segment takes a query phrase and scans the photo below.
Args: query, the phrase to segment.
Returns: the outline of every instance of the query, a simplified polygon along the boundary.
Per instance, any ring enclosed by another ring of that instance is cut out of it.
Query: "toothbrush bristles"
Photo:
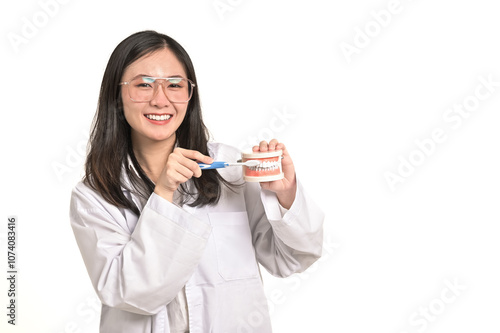
[[[257,166],[261,163],[260,162],[256,160],[250,160],[243,163],[243,164],[248,167],[252,167]]]

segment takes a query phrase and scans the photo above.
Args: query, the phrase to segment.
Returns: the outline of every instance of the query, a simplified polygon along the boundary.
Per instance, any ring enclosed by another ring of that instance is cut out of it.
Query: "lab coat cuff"
[[[212,229],[210,225],[198,219],[178,206],[172,203],[153,192],[145,206],[145,209],[151,209],[171,222],[188,231],[202,238],[208,239]]]
[[[261,190],[261,199],[265,209],[266,215],[269,221],[282,221],[286,224],[291,224],[296,216],[300,214],[302,203],[300,199],[303,194],[302,185],[297,178],[297,187],[295,195],[295,199],[290,209],[286,209],[280,205],[276,193],[271,191],[265,190]]]

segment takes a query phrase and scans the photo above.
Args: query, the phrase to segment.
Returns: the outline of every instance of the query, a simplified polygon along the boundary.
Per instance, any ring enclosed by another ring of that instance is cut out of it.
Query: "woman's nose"
[[[170,105],[171,103],[166,94],[164,88],[163,83],[159,83],[156,87],[156,91],[154,96],[150,103],[154,106],[161,107],[165,107]]]

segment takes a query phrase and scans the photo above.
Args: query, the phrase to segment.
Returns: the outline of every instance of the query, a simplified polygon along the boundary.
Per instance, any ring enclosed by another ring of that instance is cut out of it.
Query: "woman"
[[[186,51],[172,38],[152,31],[144,31],[132,35],[120,43],[111,56],[104,74],[85,167],[86,177],[73,189],[70,211],[71,225],[93,285],[102,303],[100,331],[105,333],[128,332],[272,332],[257,261],[274,275],[283,277],[306,269],[321,256],[323,214],[306,196],[296,177],[292,160],[284,144],[274,140],[261,142],[253,151],[282,150],[284,179],[260,184],[242,182],[241,168],[201,171],[197,162],[211,163],[215,160],[236,161],[240,153],[234,148],[221,144],[209,143],[207,131],[203,123],[194,68]]]

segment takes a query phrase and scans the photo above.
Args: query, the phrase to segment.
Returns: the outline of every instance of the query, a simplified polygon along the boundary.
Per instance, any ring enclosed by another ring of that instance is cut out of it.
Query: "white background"
[[[474,99],[476,89],[486,94],[479,77],[500,83],[500,22],[495,2],[488,0],[460,1],[400,0],[390,18],[382,15],[392,1],[291,1],[237,0],[169,1],[81,1],[29,0],[4,3],[1,10],[1,138],[0,265],[6,273],[7,216],[18,216],[18,326],[7,325],[7,279],[0,280],[0,332],[98,332],[98,305],[69,224],[68,207],[71,189],[82,176],[83,154],[105,65],[114,47],[132,32],[154,29],[178,39],[192,57],[197,72],[205,119],[215,140],[242,147],[259,136],[274,135],[287,144],[304,185],[325,211],[325,256],[306,273],[283,280],[264,275],[275,332],[392,332],[491,332],[499,330],[500,292],[499,192],[500,86],[492,86],[490,92],[460,124],[444,120],[448,109]],[[421,153],[415,141],[428,142],[435,128],[445,133],[446,141],[427,146],[428,154]],[[398,167],[405,175],[392,191],[384,175],[388,171],[398,176]],[[341,50],[342,42],[359,48],[348,58]],[[402,159],[418,162],[412,173],[400,165]],[[368,37],[361,36],[360,31],[370,28]],[[458,284],[460,289],[452,291],[448,285]],[[429,310],[428,318],[418,314]],[[37,23],[36,31],[27,27]]]

